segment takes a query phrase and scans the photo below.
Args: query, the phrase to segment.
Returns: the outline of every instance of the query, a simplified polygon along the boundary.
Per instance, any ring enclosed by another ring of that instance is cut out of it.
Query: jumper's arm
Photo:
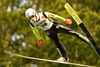
[[[58,15],[52,13],[46,12],[45,11],[45,16],[46,14],[47,18],[59,19],[63,21],[65,22],[63,23],[70,24],[71,26],[72,22],[71,19],[67,19]]]
[[[37,28],[34,26],[30,24],[29,24],[32,29],[33,32],[37,40],[40,40],[41,38],[41,37]]]
[[[29,24],[32,29],[33,32],[35,36],[38,41],[37,40],[38,46],[42,46],[43,42],[43,41],[41,37],[37,28],[30,23],[31,24]]]

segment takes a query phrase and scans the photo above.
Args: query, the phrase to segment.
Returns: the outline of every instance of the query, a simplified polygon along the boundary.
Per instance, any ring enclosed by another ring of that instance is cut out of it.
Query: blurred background
[[[30,27],[29,26],[29,20],[26,19],[25,14],[24,14],[26,9],[31,7],[35,9],[36,9],[37,12],[51,12],[55,14],[57,14],[63,17],[72,19],[73,23],[70,27],[70,25],[65,25],[71,28],[84,35],[84,34],[82,31],[73,19],[65,9],[64,6],[64,5],[67,1],[73,8],[77,13],[82,20],[88,30],[93,37],[99,47],[100,47],[100,1],[98,0],[59,0],[0,0],[0,67],[77,67],[79,66],[67,65],[59,64],[55,63],[51,63],[42,61],[33,60],[22,58],[4,53],[4,50],[7,50],[16,53],[31,57],[35,57],[48,59],[55,60],[59,58],[60,56],[57,50],[55,45],[49,39],[45,33],[45,32],[40,29],[39,30],[42,37],[45,43],[44,44],[42,47],[38,47],[37,45],[37,41]],[[90,65],[94,65],[98,67],[100,66],[100,61],[98,56],[95,52],[91,46],[74,37],[69,35],[59,34],[59,38],[63,45],[66,49],[68,53],[70,59],[69,62],[84,64]],[[62,21],[61,23],[63,23]],[[59,21],[60,23],[60,20]]]

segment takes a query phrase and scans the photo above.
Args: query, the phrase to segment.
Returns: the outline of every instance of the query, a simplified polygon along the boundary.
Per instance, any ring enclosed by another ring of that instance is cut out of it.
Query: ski
[[[60,62],[56,60],[51,60],[38,58],[25,56],[23,55],[18,54],[10,52],[10,51],[5,50],[4,52],[7,54],[9,54],[15,56],[22,57],[23,58],[36,60],[41,61],[50,62],[54,63],[67,64],[79,66],[88,67],[96,67],[94,66],[87,65],[74,63],[68,62]]]
[[[73,9],[67,2],[64,6],[65,8],[73,18],[80,27],[87,37],[91,43],[91,45],[94,49],[95,51],[98,55],[100,58],[100,49],[95,42],[89,32],[85,26],[82,21]]]

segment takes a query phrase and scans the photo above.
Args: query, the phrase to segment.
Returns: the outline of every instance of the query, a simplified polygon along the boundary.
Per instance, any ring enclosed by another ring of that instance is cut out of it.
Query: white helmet
[[[39,16],[36,11],[32,8],[28,8],[25,13],[25,16],[29,19],[33,16],[37,17],[37,20],[39,20]]]

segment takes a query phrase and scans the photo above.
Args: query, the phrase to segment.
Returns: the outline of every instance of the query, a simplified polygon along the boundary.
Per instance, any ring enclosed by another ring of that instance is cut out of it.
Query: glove
[[[42,39],[41,39],[39,40],[38,41],[38,46],[41,47],[43,43],[44,43]]]
[[[64,23],[67,24],[71,25],[72,24],[72,20],[70,19],[66,19],[65,18]]]

